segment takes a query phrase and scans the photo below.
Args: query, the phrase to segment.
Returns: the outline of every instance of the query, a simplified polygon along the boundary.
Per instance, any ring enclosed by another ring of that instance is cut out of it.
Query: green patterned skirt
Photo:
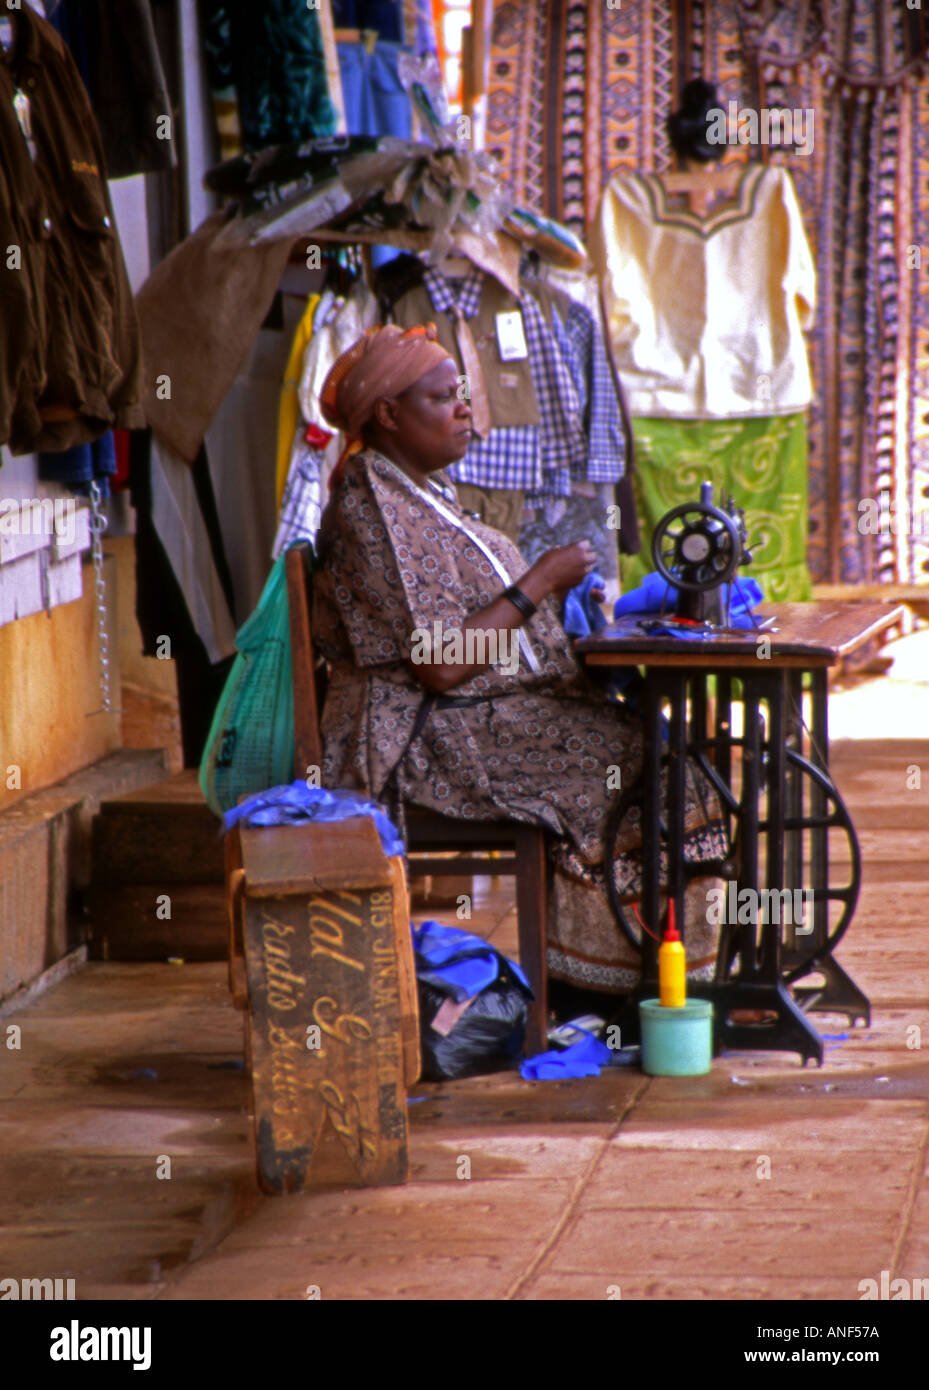
[[[744,510],[753,562],[743,573],[757,579],[767,601],[802,601],[811,598],[811,582],[807,564],[807,437],[805,413],[729,420],[707,420],[640,417],[633,420],[636,448],[636,493],[644,549],[638,556],[621,558],[623,592],[635,588],[653,567],[650,539],[657,523],[668,510],[684,502],[699,501],[701,482],[712,481],[716,505],[721,505],[730,493]]]

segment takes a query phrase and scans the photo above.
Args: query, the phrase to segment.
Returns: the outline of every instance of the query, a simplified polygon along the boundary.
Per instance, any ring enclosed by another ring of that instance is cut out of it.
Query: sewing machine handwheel
[[[741,539],[736,521],[725,512],[714,506],[697,502],[682,504],[666,513],[658,523],[652,538],[652,557],[657,571],[668,583],[680,589],[702,592],[732,580],[737,572],[742,552]],[[695,577],[685,578],[680,571],[682,566],[688,567]],[[709,519],[719,524],[717,529],[709,531],[706,524]],[[681,523],[672,530],[674,522]]]
[[[849,811],[842,797],[829,775],[795,750],[787,749],[787,762],[807,780],[799,785],[800,803],[797,815],[786,817],[786,834],[798,836],[818,831],[828,837],[830,829],[836,831],[847,841],[849,859],[828,853],[829,868],[848,872],[848,882],[840,887],[831,882],[815,891],[815,901],[820,910],[825,911],[829,902],[840,903],[839,919],[831,929],[798,937],[784,950],[783,973],[786,982],[791,983],[802,976],[816,958],[831,956],[847,931],[856,908],[861,886],[861,855],[859,843]],[[813,791],[815,787],[826,805],[819,811],[813,810]],[[767,821],[761,821],[758,830],[763,833],[767,830]]]
[[[641,953],[642,945],[642,930],[631,911],[631,904],[622,903],[611,868],[620,829],[631,809],[638,808],[640,816],[643,805],[643,790],[641,782],[623,791],[606,816],[604,836],[604,875],[608,901],[619,926],[630,943]],[[728,877],[734,870],[734,860],[684,862],[682,869],[685,889],[690,879],[713,875]],[[659,817],[659,834],[663,847],[667,840],[667,825],[664,817]],[[649,928],[656,936],[660,936],[660,925],[648,924]],[[661,762],[662,769],[668,768],[669,760],[666,755]]]
[[[861,886],[861,853],[851,817],[841,796],[828,774],[793,749],[786,749],[786,759],[798,795],[794,808],[786,812],[784,827],[786,837],[799,836],[797,851],[800,864],[809,859],[809,846],[804,846],[804,837],[811,833],[836,832],[847,841],[848,857],[829,855],[829,865],[847,872],[849,881],[840,887],[832,881],[815,891],[816,912],[826,912],[829,901],[839,904],[838,921],[829,929],[795,935],[793,940],[782,944],[782,977],[787,984],[793,984],[814,968],[816,960],[831,956],[851,924]],[[630,811],[643,807],[643,791],[640,783],[624,791],[608,812],[605,825],[604,863],[607,898],[619,926],[632,945],[641,952],[642,931],[628,904],[622,904],[610,869],[620,830]],[[732,835],[730,857],[725,861],[683,863],[684,884],[694,877],[717,875],[727,883],[738,878],[740,851],[737,818],[738,803],[731,790],[716,788]],[[738,927],[734,924],[725,924],[720,937],[718,978],[727,978],[738,950]],[[757,827],[760,838],[766,837],[769,827],[767,816],[761,815]],[[667,842],[667,825],[663,818],[659,821],[659,834],[663,845]],[[814,810],[814,792],[825,804]],[[649,928],[657,934],[659,929],[649,922]],[[698,753],[695,762],[698,767],[702,759]],[[665,756],[662,768],[669,762]]]

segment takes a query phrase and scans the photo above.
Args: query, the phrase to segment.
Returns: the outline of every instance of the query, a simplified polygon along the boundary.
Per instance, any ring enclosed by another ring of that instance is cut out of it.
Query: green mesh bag
[[[292,672],[285,551],[274,564],[255,609],[236,635],[237,653],[214,714],[200,766],[199,783],[211,810],[220,817],[242,797],[293,781],[294,735]]]

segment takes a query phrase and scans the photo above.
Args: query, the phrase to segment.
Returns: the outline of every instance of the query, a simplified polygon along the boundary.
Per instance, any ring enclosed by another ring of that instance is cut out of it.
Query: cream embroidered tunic
[[[613,179],[604,191],[590,235],[590,253],[602,283],[612,347],[633,415],[703,418],[766,416],[803,410],[811,401],[812,389],[803,330],[811,327],[815,302],[815,272],[791,178],[784,168],[749,164],[729,205],[704,217],[671,206],[659,175],[624,174]]]

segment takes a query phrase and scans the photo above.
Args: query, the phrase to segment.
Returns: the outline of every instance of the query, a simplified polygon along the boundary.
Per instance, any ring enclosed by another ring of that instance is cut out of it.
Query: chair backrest
[[[319,674],[312,638],[311,624],[312,600],[312,547],[302,540],[288,549],[285,560],[289,613],[294,704],[294,777],[300,779],[307,777],[307,768],[321,766],[323,749],[319,720],[322,693],[318,685]]]

